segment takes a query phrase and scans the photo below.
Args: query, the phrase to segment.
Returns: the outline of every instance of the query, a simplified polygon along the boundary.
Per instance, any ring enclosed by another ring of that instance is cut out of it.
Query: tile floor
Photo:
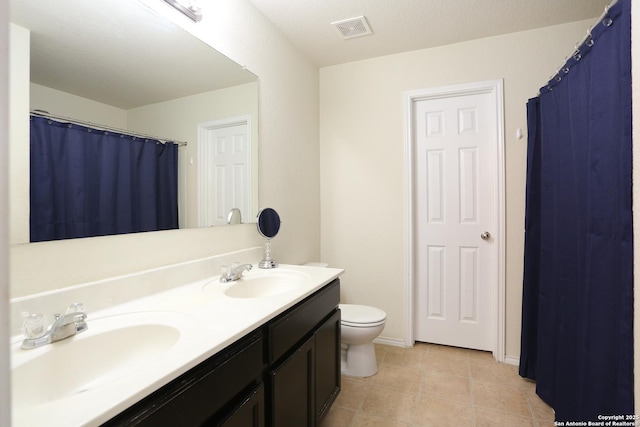
[[[381,345],[376,345],[376,354],[378,362],[378,374],[368,378],[358,378],[342,377],[342,389],[321,427],[409,427],[428,426],[485,427],[520,426],[545,427],[554,425],[553,411],[535,394],[535,383],[521,378],[517,373],[517,366],[496,363],[490,353],[429,344],[420,343],[410,349]]]

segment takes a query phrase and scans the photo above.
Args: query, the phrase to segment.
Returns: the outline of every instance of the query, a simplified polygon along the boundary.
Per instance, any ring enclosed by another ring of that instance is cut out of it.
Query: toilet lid
[[[341,311],[341,322],[346,325],[360,326],[364,325],[368,325],[372,326],[384,323],[387,314],[384,311],[374,307],[362,305],[348,304],[340,304],[339,307]]]

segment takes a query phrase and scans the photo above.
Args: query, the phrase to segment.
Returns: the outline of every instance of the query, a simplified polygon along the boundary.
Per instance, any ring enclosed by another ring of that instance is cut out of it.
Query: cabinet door
[[[340,310],[336,310],[336,312],[318,327],[315,333],[315,370],[316,384],[315,388],[316,392],[315,400],[316,414],[316,422],[318,426],[332,405],[340,390],[341,371],[340,358],[340,353],[341,349],[340,344],[341,339],[340,330]]]
[[[275,369],[270,372],[271,399],[269,416],[273,427],[299,427],[306,426],[311,427],[315,426],[314,390],[315,386],[314,353],[314,335],[307,340],[291,356],[286,359]]]
[[[242,402],[232,413],[229,417],[219,424],[211,424],[211,426],[234,427],[264,427],[265,414],[264,407],[265,400],[264,397],[264,387],[261,383],[257,388],[250,392]],[[208,423],[203,427],[211,427]]]

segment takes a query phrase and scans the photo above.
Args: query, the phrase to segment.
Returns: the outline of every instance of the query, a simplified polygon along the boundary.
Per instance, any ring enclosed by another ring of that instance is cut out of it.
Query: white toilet
[[[351,304],[340,304],[341,314],[341,371],[343,375],[357,377],[368,377],[377,373],[377,365],[373,341],[381,333],[384,328],[387,313],[377,308],[368,306]]]
[[[370,306],[350,304],[338,304],[341,311],[341,373],[346,376],[359,377],[368,377],[377,374],[377,364],[373,340],[378,337],[384,328],[387,314],[382,310]],[[304,265],[316,267],[328,267],[328,263],[310,262]]]

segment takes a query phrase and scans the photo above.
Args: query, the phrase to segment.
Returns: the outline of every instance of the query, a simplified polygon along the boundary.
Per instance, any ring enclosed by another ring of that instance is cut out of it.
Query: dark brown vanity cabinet
[[[268,325],[269,361],[270,368],[267,380],[267,414],[269,426],[277,427],[318,426],[340,391],[340,312],[337,308],[339,301],[339,282],[335,281],[313,296],[276,319]]]
[[[230,346],[171,382],[104,424],[109,427],[119,426],[242,427],[311,427],[318,426],[340,391],[340,341],[339,280],[337,279],[312,295]]]
[[[307,339],[279,364],[269,372],[269,379],[268,383],[271,390],[269,410],[270,425],[276,427],[319,426],[340,391],[340,314],[337,310],[315,330],[312,336]]]
[[[197,426],[264,426],[264,393],[262,385],[264,368],[263,345],[262,331],[255,331],[179,377],[107,422],[103,426],[139,426],[143,427],[178,426],[182,427]],[[258,413],[254,417],[256,421],[252,423],[238,423],[242,420],[250,420],[254,413]]]

